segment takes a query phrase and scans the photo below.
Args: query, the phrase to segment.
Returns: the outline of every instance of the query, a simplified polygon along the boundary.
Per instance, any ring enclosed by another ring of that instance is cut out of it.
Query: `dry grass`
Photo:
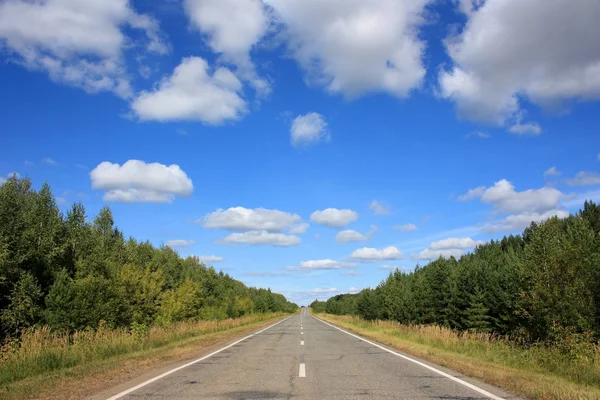
[[[525,348],[503,337],[475,332],[457,332],[443,327],[431,326],[404,325],[391,321],[366,321],[356,317],[319,314],[319,317],[331,323],[405,352],[447,367],[467,375],[495,385],[530,399],[540,399],[565,400],[600,399],[600,348],[594,345],[578,343],[568,343],[560,347],[536,346]]]
[[[20,341],[4,346],[0,363],[0,398],[9,400],[32,399],[77,399],[101,389],[106,389],[156,366],[196,355],[207,348],[266,325],[281,318],[283,314],[259,314],[233,320],[217,321],[203,321],[175,324],[168,327],[154,327],[146,331],[142,329],[131,331],[123,329],[112,330],[104,329],[66,333],[53,332],[47,328],[38,328],[25,333]]]

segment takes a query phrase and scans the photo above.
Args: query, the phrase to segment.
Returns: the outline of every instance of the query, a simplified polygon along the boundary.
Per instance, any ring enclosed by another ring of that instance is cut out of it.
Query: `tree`
[[[29,272],[24,272],[14,287],[10,295],[8,307],[1,312],[0,319],[3,329],[9,334],[18,334],[18,332],[33,325],[39,321],[41,313],[40,301],[42,297],[42,292],[35,278]]]

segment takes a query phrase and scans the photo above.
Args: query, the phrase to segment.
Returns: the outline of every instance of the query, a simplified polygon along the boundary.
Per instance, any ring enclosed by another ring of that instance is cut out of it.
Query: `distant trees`
[[[438,259],[422,267],[418,265],[412,273],[395,271],[375,289],[366,289],[359,293],[335,296],[324,302],[315,301],[311,304],[312,310],[338,314],[358,315],[366,319],[390,319],[406,324],[435,324],[459,330],[474,330],[513,336],[526,342],[563,340],[566,336],[579,334],[600,340],[600,207],[591,202],[585,202],[584,207],[578,214],[562,219],[554,217],[542,223],[532,223],[522,235],[512,236],[477,247],[474,252],[460,258]]]
[[[56,329],[72,329],[95,328],[102,324],[111,327],[128,327],[134,324],[167,324],[181,320],[234,318],[251,313],[277,311],[294,312],[297,306],[269,290],[250,288],[226,274],[206,266],[194,257],[182,258],[169,247],[154,248],[150,242],[139,242],[132,238],[126,239],[115,223],[110,209],[105,206],[90,223],[82,203],[75,203],[65,216],[60,213],[49,186],[45,183],[39,191],[33,191],[30,180],[13,177],[0,186],[0,338],[18,334],[22,329],[35,325],[48,325]]]

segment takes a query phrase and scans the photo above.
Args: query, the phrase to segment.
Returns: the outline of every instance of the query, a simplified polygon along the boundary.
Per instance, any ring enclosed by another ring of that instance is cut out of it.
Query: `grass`
[[[526,348],[503,337],[478,332],[459,332],[437,326],[404,325],[391,321],[366,321],[356,317],[318,314],[320,318],[356,333],[402,351],[447,367],[469,376],[503,388],[526,398],[535,399],[569,400],[600,399],[600,347],[593,344],[567,341],[559,346],[549,346],[539,345]]]
[[[258,314],[235,319],[216,321],[181,322],[167,327],[153,327],[147,330],[142,327],[133,330],[121,329],[103,329],[66,333],[53,331],[45,327],[28,330],[19,341],[4,346],[0,355],[0,398],[14,400],[22,399],[79,398],[83,395],[117,384],[125,374],[131,378],[141,371],[159,364],[194,355],[206,348],[258,328],[281,318],[284,314]],[[80,392],[76,395],[66,389],[70,384]]]

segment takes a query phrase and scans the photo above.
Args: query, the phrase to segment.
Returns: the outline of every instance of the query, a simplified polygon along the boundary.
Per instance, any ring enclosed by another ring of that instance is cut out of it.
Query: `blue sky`
[[[128,235],[174,246],[183,255],[197,255],[250,285],[269,287],[300,303],[377,285],[395,267],[410,269],[435,257],[464,254],[482,241],[521,231],[529,222],[576,211],[586,198],[600,201],[600,143],[598,136],[600,85],[599,6],[595,0],[508,1],[346,0],[173,0],[164,2],[113,0],[83,2],[72,0],[23,1],[9,0],[0,4],[0,105],[1,113],[0,180],[12,173],[30,177],[37,187],[49,181],[64,212],[76,201],[83,202],[90,218],[108,203],[119,226]]]

